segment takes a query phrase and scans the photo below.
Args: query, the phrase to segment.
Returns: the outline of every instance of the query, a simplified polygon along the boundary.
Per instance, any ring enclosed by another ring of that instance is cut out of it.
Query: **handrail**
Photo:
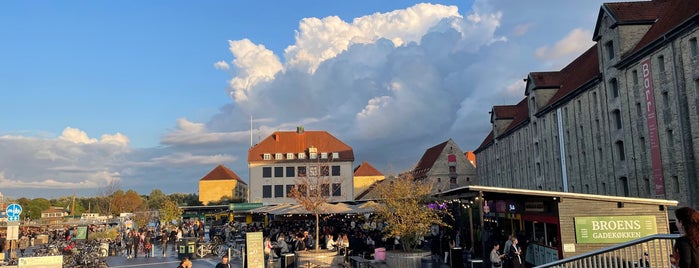
[[[645,237],[604,248],[592,251],[578,255],[537,266],[533,268],[545,268],[552,267],[575,261],[602,254],[625,248],[647,242],[654,240],[664,239],[665,240],[671,240],[679,238],[682,235],[676,234],[657,234],[651,235]]]

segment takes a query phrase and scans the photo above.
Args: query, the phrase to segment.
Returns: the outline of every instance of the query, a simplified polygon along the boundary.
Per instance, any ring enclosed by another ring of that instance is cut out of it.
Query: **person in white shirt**
[[[337,250],[336,245],[336,243],[333,238],[333,235],[329,234],[328,233],[326,240],[327,240],[326,245],[326,249],[333,251]]]

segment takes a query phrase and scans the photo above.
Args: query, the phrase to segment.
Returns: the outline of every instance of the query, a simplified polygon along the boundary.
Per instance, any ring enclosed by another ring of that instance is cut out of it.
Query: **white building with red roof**
[[[268,204],[297,203],[289,194],[300,178],[308,178],[321,177],[328,180],[328,184],[321,188],[321,194],[327,194],[330,202],[350,201],[354,199],[353,166],[354,157],[353,149],[326,131],[305,131],[302,127],[298,127],[296,131],[279,131],[275,132],[251,148],[248,153],[249,179],[249,202],[260,202]]]

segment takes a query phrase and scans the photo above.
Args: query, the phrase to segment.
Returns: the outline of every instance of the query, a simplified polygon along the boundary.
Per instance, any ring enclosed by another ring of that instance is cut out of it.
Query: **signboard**
[[[645,107],[648,129],[649,133],[648,134],[650,149],[651,162],[655,194],[658,196],[663,196],[665,192],[661,154],[656,114],[656,110],[654,96],[654,89],[652,75],[651,62],[649,57],[641,62],[642,76],[643,80],[643,90],[645,98]]]
[[[7,225],[7,240],[18,240],[19,238],[19,223],[17,222],[9,222]]]
[[[601,216],[599,217],[575,217],[575,225],[576,239],[578,244],[587,243],[622,243],[650,235],[657,234],[656,220],[655,216]]]
[[[6,214],[8,218],[8,221],[12,222],[15,221],[19,221],[19,217],[22,212],[22,208],[21,205],[15,203],[11,203],[6,209]]]
[[[61,268],[63,263],[63,255],[57,256],[49,256],[37,257],[19,258],[18,264],[17,268]]]
[[[263,239],[263,232],[250,232],[246,234],[246,247],[247,267],[252,268],[261,268],[265,267]]]
[[[79,240],[83,240],[87,238],[87,226],[78,226],[77,228],[77,232],[75,238]]]

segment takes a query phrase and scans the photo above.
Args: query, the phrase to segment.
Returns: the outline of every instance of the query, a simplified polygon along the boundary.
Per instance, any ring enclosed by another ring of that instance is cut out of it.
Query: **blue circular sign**
[[[8,217],[19,217],[22,211],[22,207],[18,204],[14,203],[7,206],[6,213]]]

